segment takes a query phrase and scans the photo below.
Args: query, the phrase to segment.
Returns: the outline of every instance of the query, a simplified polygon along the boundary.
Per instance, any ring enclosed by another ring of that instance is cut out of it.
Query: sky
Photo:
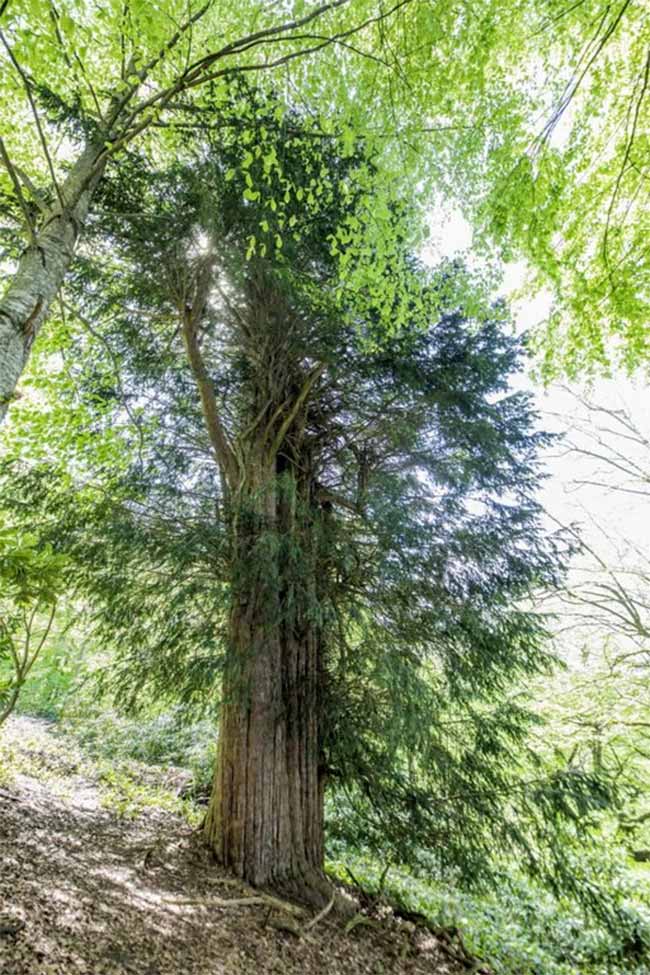
[[[643,563],[650,568],[650,395],[646,381],[621,374],[607,380],[599,379],[590,384],[557,383],[544,388],[528,374],[517,377],[514,386],[528,390],[534,396],[542,428],[564,435],[564,441],[545,452],[543,460],[547,477],[539,495],[551,524],[576,525],[584,541],[609,564],[626,572]],[[435,266],[441,258],[462,255],[471,266],[477,260],[472,254],[472,229],[458,212],[435,209],[430,216],[430,241],[420,254],[425,262]],[[528,329],[544,321],[550,306],[550,295],[521,297],[526,270],[523,262],[506,266],[500,291],[509,303],[517,332]],[[577,397],[586,397],[592,405],[615,411],[625,411],[638,429],[640,436],[632,435],[617,418],[602,412],[589,411]],[[575,556],[568,581],[578,584],[588,569],[590,556]],[[637,465],[648,476],[647,490],[628,472]],[[615,467],[602,459],[611,455],[613,448]]]

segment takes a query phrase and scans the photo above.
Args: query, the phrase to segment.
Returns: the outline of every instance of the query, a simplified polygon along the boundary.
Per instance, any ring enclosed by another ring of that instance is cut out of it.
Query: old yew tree
[[[411,250],[408,207],[381,194],[376,201],[393,267],[370,244],[343,273],[339,251],[374,206],[368,195],[377,166],[364,140],[340,140],[308,112],[278,110],[277,99],[242,81],[187,135],[182,161],[163,167],[133,152],[101,186],[49,340],[35,360],[33,394],[14,407],[13,446],[4,459],[3,495],[15,519],[37,523],[42,536],[69,558],[77,597],[89,599],[103,646],[115,648],[106,686],[126,705],[143,697],[208,701],[218,713],[218,757],[203,836],[220,861],[240,877],[318,902],[330,897],[323,871],[325,794],[366,822],[368,841],[404,860],[423,850],[472,877],[500,850],[514,850],[532,870],[551,871],[563,858],[548,840],[552,833],[603,799],[596,784],[576,771],[525,774],[520,746],[530,719],[511,684],[551,666],[542,619],[529,610],[531,592],[554,583],[561,557],[542,530],[535,495],[540,434],[527,394],[508,388],[523,353],[502,305],[489,303],[469,274],[456,264],[428,270]],[[237,121],[241,102],[255,107],[250,146],[241,146]],[[396,305],[392,331],[385,322],[389,303]]]

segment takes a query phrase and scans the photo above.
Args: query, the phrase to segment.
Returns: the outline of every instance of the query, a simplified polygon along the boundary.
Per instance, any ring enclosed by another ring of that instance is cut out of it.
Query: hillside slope
[[[342,922],[327,916],[301,937],[312,914],[283,908],[270,901],[246,901],[257,893],[221,873],[198,842],[196,831],[172,808],[138,804],[125,786],[92,762],[44,722],[20,717],[7,724],[0,740],[0,974],[7,975],[257,975],[344,972],[348,975],[457,975],[479,967],[452,961],[447,947],[430,934],[395,918],[362,922],[347,930]],[[161,772],[164,786],[170,787],[170,773]]]

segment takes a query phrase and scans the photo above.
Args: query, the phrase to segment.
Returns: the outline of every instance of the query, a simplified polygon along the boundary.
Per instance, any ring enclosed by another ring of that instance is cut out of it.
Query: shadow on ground
[[[151,809],[128,821],[102,806],[97,784],[81,773],[73,753],[53,779],[19,774],[0,788],[0,975],[257,975],[309,973],[448,975],[454,972],[434,938],[424,938],[406,925],[401,929],[360,925],[347,934],[342,924],[328,917],[301,939],[282,929],[282,913],[266,905],[216,907],[214,901],[254,894],[220,872],[185,821],[165,810]],[[56,736],[42,723],[22,718],[14,720],[6,732],[15,753],[38,749],[45,754]]]

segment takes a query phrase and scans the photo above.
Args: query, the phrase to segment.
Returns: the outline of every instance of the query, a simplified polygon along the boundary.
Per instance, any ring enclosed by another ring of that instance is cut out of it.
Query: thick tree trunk
[[[76,243],[87,216],[93,193],[102,175],[104,164],[99,159],[103,147],[90,144],[85,148],[72,168],[62,187],[62,195],[67,204],[62,213],[60,206],[44,219],[36,240],[24,252],[11,282],[0,302],[0,423],[4,419],[9,404],[15,395],[18,382],[27,362],[33,342],[48,314],[50,307],[60,288],[73,257]]]
[[[231,662],[225,681],[225,697],[220,726],[217,767],[205,828],[206,838],[221,863],[238,876],[255,885],[272,887],[321,904],[327,888],[322,872],[323,860],[323,792],[319,766],[319,642],[312,632],[283,638],[279,626],[259,617],[259,605],[254,601],[234,607],[231,624]]]
[[[233,572],[230,633],[215,778],[205,826],[206,838],[222,865],[253,885],[271,887],[320,905],[332,894],[323,874],[323,780],[321,772],[321,710],[322,668],[320,631],[310,621],[305,600],[305,567],[288,566],[282,552],[282,539],[309,545],[309,524],[303,523],[298,533],[295,524],[295,486],[283,492],[271,477],[252,478],[264,487],[251,493],[251,508],[239,516],[237,564]],[[296,571],[303,576],[297,588]]]

